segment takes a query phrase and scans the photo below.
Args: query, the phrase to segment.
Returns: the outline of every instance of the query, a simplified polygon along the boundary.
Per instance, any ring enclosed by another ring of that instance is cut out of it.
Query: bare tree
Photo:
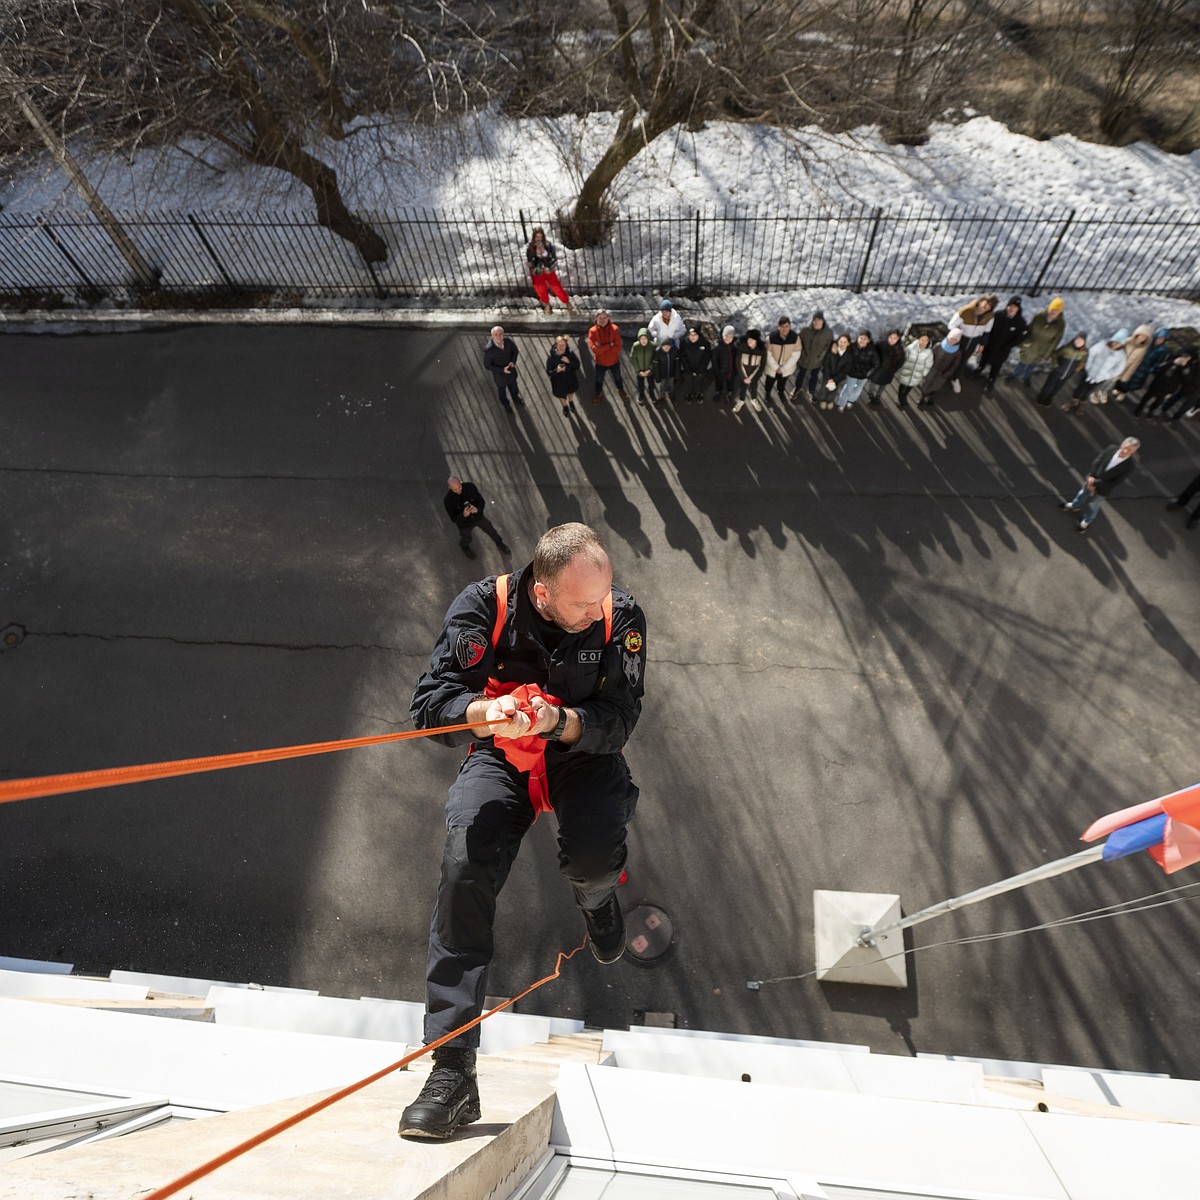
[[[1103,85],[1098,120],[1100,131],[1112,141],[1119,142],[1125,138],[1141,116],[1146,103],[1184,63],[1195,64],[1200,43],[1200,7],[1195,0],[1139,0],[1135,3],[1119,3],[1115,0],[1106,0],[1104,7],[1105,28],[1110,41],[1100,74]]]
[[[20,89],[38,107],[63,144],[76,139],[101,155],[178,142],[186,134],[199,134],[225,146],[256,165],[284,170],[308,187],[320,223],[352,243],[366,262],[382,261],[388,252],[382,236],[346,204],[337,170],[319,147],[354,136],[374,117],[390,123],[407,115],[428,119],[463,111],[496,95],[492,82],[512,72],[457,8],[442,0],[367,3],[363,0],[69,0],[0,0],[0,55]],[[30,152],[38,142],[17,106],[0,104],[0,152]]]
[[[343,199],[335,169],[304,147],[305,120],[314,112],[287,102],[288,77],[273,80],[269,69],[274,59],[264,48],[275,46],[271,39],[253,36],[261,25],[279,33],[290,53],[307,67],[312,86],[307,97],[314,105],[319,126],[328,137],[342,138],[349,111],[338,82],[338,64],[329,41],[318,47],[305,24],[279,6],[254,0],[228,0],[218,7],[199,0],[167,0],[187,28],[199,36],[213,92],[224,102],[218,113],[222,116],[231,109],[242,119],[234,123],[209,121],[199,128],[258,165],[283,169],[302,181],[312,193],[318,221],[354,245],[366,263],[386,260],[387,244],[375,229],[351,212]]]
[[[782,124],[817,118],[822,110],[813,84],[827,74],[826,47],[803,38],[823,20],[823,5],[782,0],[643,0],[635,10],[624,0],[604,0],[569,26],[542,10],[537,0],[526,0],[525,17],[538,27],[539,62],[522,64],[517,77],[537,80],[537,87],[516,88],[519,102],[508,107],[525,115],[560,110],[562,97],[571,96],[570,106],[616,110],[620,118],[607,149],[587,172],[569,212],[563,212],[563,240],[569,245],[590,244],[602,237],[613,214],[607,195],[617,177],[638,153],[666,131],[682,123],[694,128],[713,118]],[[520,47],[514,47],[514,58],[521,60]]]
[[[952,103],[956,89],[975,63],[981,41],[994,35],[994,15],[1007,13],[1012,0],[997,0],[990,15],[980,16],[971,0],[842,0],[835,4],[798,0],[637,0],[603,0],[567,19],[542,7],[538,0],[523,0],[526,19],[537,28],[537,60],[524,63],[511,110],[531,114],[556,112],[569,95],[568,107],[616,110],[620,116],[608,147],[583,176],[576,200],[562,216],[563,240],[569,245],[586,245],[601,238],[614,215],[608,193],[621,171],[657,137],[682,124],[694,129],[712,119],[768,124],[787,130],[804,124],[842,132],[860,123],[879,122],[894,141],[917,142],[925,139],[929,121]]]
[[[57,134],[19,80],[0,61],[0,84],[9,90],[15,107],[27,120],[107,233],[120,254],[125,260],[138,284],[145,288],[154,288],[158,282],[158,276],[76,161],[63,140]]]

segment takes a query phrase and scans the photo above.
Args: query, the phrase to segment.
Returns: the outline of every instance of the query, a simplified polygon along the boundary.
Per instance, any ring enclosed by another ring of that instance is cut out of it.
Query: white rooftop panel
[[[415,1046],[423,1044],[424,1006],[413,1002],[355,1000],[332,997],[310,997],[263,992],[216,988],[210,991],[207,1001],[218,1024],[346,1037],[396,1041]],[[481,1024],[481,1053],[497,1053],[549,1040],[550,1020],[539,1016],[501,1012]]]
[[[103,980],[94,980],[59,974],[45,974],[0,970],[0,996],[30,998],[118,1000],[145,1000],[148,989],[143,986],[116,984]]]
[[[390,1042],[297,1035],[14,1000],[0,999],[0,1062],[7,1073],[51,1083],[163,1094],[179,1105],[222,1110],[261,1103],[318,1090],[343,1086],[403,1058],[406,1047]]]
[[[1113,1105],[1136,1112],[1200,1125],[1200,1082],[1182,1079],[1141,1077],[1098,1070],[1092,1071],[1062,1070],[1048,1068],[1043,1071],[1043,1083],[1047,1092],[1101,1104]],[[1200,1179],[1196,1189],[1200,1195]]]
[[[70,974],[74,968],[73,964],[49,961],[24,959],[0,956],[0,970],[28,972],[48,974]]]

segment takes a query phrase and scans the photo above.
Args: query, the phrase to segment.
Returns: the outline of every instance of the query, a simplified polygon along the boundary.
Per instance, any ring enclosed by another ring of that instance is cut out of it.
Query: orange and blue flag
[[[1106,862],[1146,849],[1168,875],[1200,861],[1200,783],[1187,788],[1110,814],[1094,822],[1082,835],[1082,840],[1088,843],[1107,836],[1102,858]]]

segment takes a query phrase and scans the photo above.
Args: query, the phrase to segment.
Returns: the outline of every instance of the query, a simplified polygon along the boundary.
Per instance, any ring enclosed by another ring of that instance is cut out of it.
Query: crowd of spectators
[[[983,397],[991,394],[1002,372],[1047,407],[1062,396],[1062,410],[1081,417],[1089,406],[1136,399],[1134,416],[1174,421],[1200,413],[1200,350],[1191,345],[1173,346],[1169,328],[1144,324],[1093,338],[1083,331],[1069,331],[1061,297],[1027,317],[1020,296],[1012,296],[1002,309],[996,296],[984,294],[939,322],[910,321],[903,329],[838,331],[819,310],[798,330],[786,314],[779,317],[774,330],[722,328],[683,319],[669,298],[627,345],[607,310],[599,310],[586,338],[593,365],[593,403],[602,401],[604,377],[611,374],[621,399],[632,402],[621,375],[621,355],[627,349],[639,404],[700,404],[707,400],[736,411],[799,403],[843,413],[856,404],[930,407],[947,388],[961,394],[964,378],[977,380]],[[565,417],[571,414],[582,368],[564,333],[550,347],[545,367]]]

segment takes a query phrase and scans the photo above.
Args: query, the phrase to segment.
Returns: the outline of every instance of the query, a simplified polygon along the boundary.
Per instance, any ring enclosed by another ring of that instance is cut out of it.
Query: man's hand
[[[465,503],[463,509],[463,516],[469,516],[474,515],[478,510],[472,503]]]
[[[559,717],[560,709],[540,696],[534,695],[529,702],[535,713],[535,720],[530,732],[538,734],[551,732],[557,724]]]
[[[1096,489],[1096,481],[1095,477],[1088,475],[1086,482],[1086,487],[1089,492],[1094,493]]]
[[[485,733],[492,736],[516,739],[526,736],[533,731],[529,717],[520,710],[517,700],[510,695],[503,695],[488,702],[483,718],[486,722],[502,718],[509,718],[505,724],[488,725]]]

